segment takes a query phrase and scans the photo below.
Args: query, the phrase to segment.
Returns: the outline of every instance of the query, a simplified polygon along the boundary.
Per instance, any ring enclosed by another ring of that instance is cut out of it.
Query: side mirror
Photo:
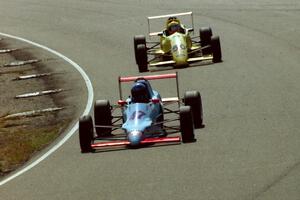
[[[154,98],[156,99],[151,99],[151,102],[155,104],[160,102],[160,99]]]
[[[127,102],[123,100],[118,100],[118,105],[123,106],[127,104]]]

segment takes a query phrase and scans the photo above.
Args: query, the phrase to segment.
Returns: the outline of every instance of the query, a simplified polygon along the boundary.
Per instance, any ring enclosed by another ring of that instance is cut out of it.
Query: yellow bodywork
[[[213,54],[203,55],[201,43],[193,39],[193,43],[189,33],[194,33],[193,12],[187,12],[183,13],[178,13],[156,16],[148,17],[148,31],[150,37],[156,36],[160,36],[160,41],[148,49],[148,53],[152,56],[149,62],[150,67],[166,66],[170,65],[175,66],[188,66],[189,63],[201,61],[212,60]],[[166,19],[165,24],[165,28],[161,31],[153,30],[150,22],[162,19]],[[188,24],[187,28],[177,17],[183,16],[186,24]],[[185,17],[189,17],[190,21],[186,21],[189,20]]]
[[[187,61],[189,57],[188,54],[189,52],[192,48],[192,42],[190,36],[187,34],[177,32],[169,36],[162,35],[160,38],[160,48],[161,46],[160,53],[163,54],[169,54],[172,56],[173,60],[177,66],[185,65],[189,65]]]

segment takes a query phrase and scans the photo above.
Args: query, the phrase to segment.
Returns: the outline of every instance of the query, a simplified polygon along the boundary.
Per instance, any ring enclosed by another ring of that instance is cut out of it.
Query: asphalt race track
[[[118,75],[137,75],[138,71],[135,63],[133,51],[133,35],[147,33],[146,16],[193,11],[196,29],[210,25],[215,35],[220,35],[224,62],[216,64],[202,64],[189,68],[178,70],[180,75],[180,92],[193,89],[201,91],[204,107],[204,120],[206,127],[196,131],[197,143],[130,150],[103,152],[91,154],[80,154],[77,133],[49,157],[30,170],[0,187],[0,200],[33,200],[62,199],[66,200],[101,199],[170,199],[174,200],[191,199],[218,199],[227,200],[255,199],[260,200],[273,199],[300,199],[300,65],[300,2],[296,0],[261,0],[249,1],[239,0],[215,1],[203,0],[173,1],[145,0],[111,1],[81,0],[29,0],[25,1],[9,0],[0,0],[0,31],[28,39],[58,51],[82,66],[92,81],[96,99],[109,99],[112,103],[118,99],[117,80]],[[163,94],[172,95],[172,84],[168,83],[157,88]],[[82,96],[82,104],[86,104],[86,97]],[[166,73],[174,71],[169,70],[156,73]],[[84,82],[78,74],[78,81]]]

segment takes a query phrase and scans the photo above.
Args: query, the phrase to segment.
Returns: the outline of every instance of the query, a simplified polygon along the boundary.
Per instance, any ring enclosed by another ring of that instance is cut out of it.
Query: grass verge
[[[65,129],[66,121],[60,123],[44,126],[36,126],[32,124],[26,120],[22,119],[18,119],[8,120],[1,119],[0,122],[0,174],[1,176],[5,175],[14,170],[27,161],[31,158],[34,154],[42,149],[58,137],[61,132],[64,127]]]

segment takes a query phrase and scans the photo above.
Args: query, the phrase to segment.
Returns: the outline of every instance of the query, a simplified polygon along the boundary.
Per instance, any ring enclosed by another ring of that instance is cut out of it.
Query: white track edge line
[[[42,45],[26,39],[11,35],[3,33],[0,32],[0,35],[11,38],[19,40],[30,44],[43,49],[52,53],[61,58],[70,64],[76,69],[77,69],[85,81],[88,92],[88,99],[86,107],[82,115],[87,115],[90,111],[92,107],[94,97],[93,88],[92,84],[89,78],[83,69],[76,63],[67,57],[56,51],[52,49]],[[45,153],[37,159],[35,160],[27,166],[17,171],[3,180],[1,181],[0,182],[0,186],[1,186],[19,176],[26,172],[38,164],[45,159],[54,152],[60,147],[77,131],[78,127],[78,121],[65,136],[58,143]]]

